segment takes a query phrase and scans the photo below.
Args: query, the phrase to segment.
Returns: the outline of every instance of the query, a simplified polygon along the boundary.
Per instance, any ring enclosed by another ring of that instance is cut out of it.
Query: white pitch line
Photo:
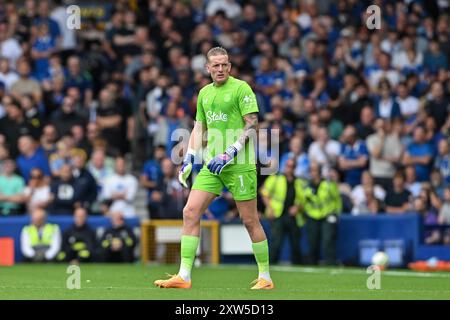
[[[274,271],[285,272],[292,272],[315,273],[320,273],[324,274],[329,273],[330,275],[347,274],[354,274],[363,275],[367,274],[365,269],[356,270],[358,269],[347,269],[343,268],[327,269],[304,267],[282,266],[271,266],[270,269]],[[413,272],[388,270],[386,271],[382,271],[382,275],[390,276],[413,277],[419,277],[442,278],[450,278],[450,273],[442,273],[420,272]],[[234,268],[244,270],[256,270],[256,266],[238,265],[232,266],[220,265],[218,266],[212,266],[210,267],[221,269],[230,269]]]

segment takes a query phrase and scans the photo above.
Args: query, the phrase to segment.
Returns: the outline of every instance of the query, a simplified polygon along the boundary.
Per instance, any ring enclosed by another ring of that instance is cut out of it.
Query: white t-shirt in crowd
[[[128,174],[122,176],[115,174],[107,179],[106,178],[105,184],[102,190],[102,199],[112,199],[113,194],[117,193],[126,192],[126,200],[116,200],[111,204],[110,211],[113,212],[122,212],[123,216],[127,218],[135,217],[136,215],[134,203],[138,188],[138,182],[136,178],[132,175]]]
[[[69,18],[69,15],[64,7],[57,7],[51,13],[50,17],[57,22],[62,36],[61,47],[66,50],[69,49],[74,49],[76,46],[76,37],[74,29],[68,29],[67,22]]]
[[[402,99],[399,97],[396,98],[396,100],[399,105],[401,112],[402,116],[407,117],[408,117],[415,114],[419,111],[419,100],[413,96],[409,96],[404,99]]]
[[[8,94],[13,84],[18,80],[19,80],[19,75],[16,73],[11,71],[6,74],[0,72],[0,82],[3,82],[5,85],[5,90]]]
[[[28,206],[29,210],[34,209],[37,204],[48,201],[50,199],[51,193],[50,187],[47,185],[41,187],[35,188],[33,194],[32,192],[32,188],[28,187],[25,188],[23,192],[25,196],[30,196],[31,194],[31,198],[29,202],[28,201]]]
[[[358,206],[363,203],[366,199],[366,198],[363,185],[358,185],[353,188],[353,189],[351,193],[352,203],[353,201],[354,206]],[[380,186],[375,184],[374,189],[374,197],[381,201],[384,201],[386,195],[386,191]]]
[[[15,69],[16,65],[16,61],[22,56],[23,51],[19,43],[16,39],[12,38],[9,38],[4,41],[0,43],[0,55],[9,59],[9,64],[12,69]]]
[[[331,166],[335,164],[340,153],[341,147],[340,142],[330,139],[325,146],[325,153],[322,149],[317,141],[313,142],[310,146],[308,150],[308,154],[310,162],[315,162],[319,163],[322,167],[322,175],[327,176],[329,170]]]

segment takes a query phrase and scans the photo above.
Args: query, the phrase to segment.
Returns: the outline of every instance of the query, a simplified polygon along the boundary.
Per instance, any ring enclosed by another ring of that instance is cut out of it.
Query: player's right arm
[[[197,100],[197,109],[196,120],[194,124],[194,127],[190,135],[188,144],[188,148],[183,161],[182,166],[180,170],[178,178],[180,183],[186,188],[188,187],[186,182],[192,170],[192,168],[196,155],[199,155],[201,150],[203,147],[203,137],[207,129],[206,124],[206,120],[202,104],[202,91],[200,91]]]

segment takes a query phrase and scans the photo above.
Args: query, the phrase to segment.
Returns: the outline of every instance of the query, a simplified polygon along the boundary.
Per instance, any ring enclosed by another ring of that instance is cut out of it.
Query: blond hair
[[[209,63],[209,59],[211,56],[224,55],[228,56],[227,50],[222,47],[212,47],[207,53],[207,60]]]

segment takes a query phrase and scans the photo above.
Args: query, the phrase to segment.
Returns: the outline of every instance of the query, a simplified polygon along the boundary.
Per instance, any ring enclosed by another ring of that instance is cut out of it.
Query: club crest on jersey
[[[224,95],[224,102],[230,102],[231,100],[231,94],[228,93]]]
[[[208,111],[206,114],[207,120],[207,124],[209,124],[216,121],[221,121],[225,122],[228,121],[228,115],[220,111],[219,113]]]

